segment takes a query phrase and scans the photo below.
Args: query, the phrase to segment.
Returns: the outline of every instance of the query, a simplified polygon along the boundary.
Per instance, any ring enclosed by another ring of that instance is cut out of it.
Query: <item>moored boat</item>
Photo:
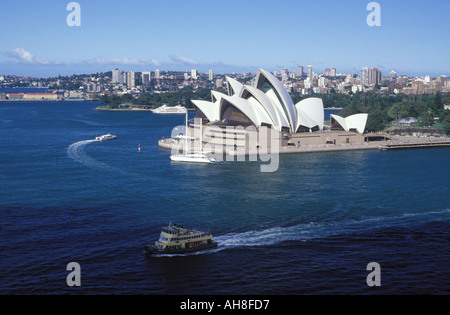
[[[186,154],[174,155],[170,156],[170,159],[174,162],[198,163],[211,163],[216,161],[214,157],[212,157],[207,154],[199,152],[200,153],[190,153]]]
[[[164,105],[160,107],[152,110],[153,113],[160,114],[182,114],[187,112],[187,109],[183,106],[179,105],[175,106],[170,106]]]
[[[202,145],[202,139],[200,138],[199,142],[201,147],[199,152],[195,152],[189,153],[188,146],[188,140],[192,141],[193,138],[189,138],[186,134],[184,137],[185,148],[184,146],[184,152],[181,154],[174,154],[169,157],[174,162],[198,163],[209,163],[216,162],[216,159],[208,153],[203,152]],[[188,114],[186,111],[185,123],[185,127],[186,133],[188,130]]]
[[[217,247],[217,242],[213,241],[213,237],[212,234],[195,230],[189,230],[175,224],[170,223],[167,227],[163,227],[158,241],[151,245],[144,246],[145,253],[150,255],[167,254],[181,254],[195,252],[203,250],[210,249]]]

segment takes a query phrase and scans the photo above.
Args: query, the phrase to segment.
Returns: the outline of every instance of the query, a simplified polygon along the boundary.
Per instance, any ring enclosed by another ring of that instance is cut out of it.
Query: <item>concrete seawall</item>
[[[443,147],[450,147],[450,141],[434,141],[432,142],[426,142],[408,143],[394,144],[380,145],[379,148],[381,150],[398,150],[403,149],[401,150],[410,149],[430,148]]]
[[[450,147],[450,138],[423,138],[403,136],[399,136],[388,141],[378,141],[348,144],[328,144],[296,146],[281,146],[279,149],[279,154],[289,154],[315,152],[332,152],[343,151],[366,150],[388,150],[413,149],[443,147]],[[184,147],[184,142],[181,143],[174,141],[170,138],[160,139],[158,143],[159,147],[169,150],[175,149],[182,150]],[[212,153],[222,153],[236,156],[239,155],[247,155],[258,154],[258,152],[248,152],[244,154],[240,151],[235,151],[231,149],[224,148]],[[190,146],[188,150],[197,151],[201,148],[195,148],[194,142]]]

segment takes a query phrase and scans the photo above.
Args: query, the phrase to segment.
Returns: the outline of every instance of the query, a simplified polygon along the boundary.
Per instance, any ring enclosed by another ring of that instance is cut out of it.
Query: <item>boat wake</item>
[[[313,222],[287,227],[277,227],[260,230],[255,230],[239,233],[231,233],[215,237],[215,241],[219,244],[218,250],[222,250],[231,248],[269,246],[277,245],[284,242],[305,242],[311,240],[341,235],[368,233],[380,229],[394,227],[408,227],[412,224],[421,224],[449,219],[448,215],[450,212],[448,209],[443,211],[436,211],[424,213],[409,214],[407,213],[394,216],[380,217],[369,217],[356,220],[347,220],[331,222],[323,222],[319,223]]]
[[[205,255],[219,252],[225,250],[253,247],[270,246],[278,246],[283,243],[291,245],[302,242],[336,236],[343,235],[371,233],[383,228],[398,227],[409,227],[414,224],[421,224],[439,221],[449,220],[450,208],[442,211],[433,211],[422,213],[405,213],[393,216],[377,217],[368,217],[355,220],[346,220],[330,222],[313,222],[286,227],[275,227],[266,229],[249,231],[215,236],[214,239],[218,244],[217,248],[192,253],[180,254],[167,254],[155,256],[156,257],[190,256],[199,255]]]
[[[86,140],[71,144],[67,149],[68,157],[82,164],[91,168],[100,169],[115,172],[122,172],[122,170],[97,160],[87,155],[84,149],[86,145],[96,142],[96,140]]]
[[[266,246],[275,245],[287,241],[305,241],[320,237],[329,236],[331,232],[325,225],[312,222],[308,224],[302,224],[290,227],[276,227],[263,230],[255,230],[239,233],[232,233],[215,237],[215,239],[219,244],[222,249],[228,248],[241,247]]]

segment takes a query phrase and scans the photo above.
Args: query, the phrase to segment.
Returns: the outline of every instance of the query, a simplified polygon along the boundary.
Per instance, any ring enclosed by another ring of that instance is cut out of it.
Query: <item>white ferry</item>
[[[194,252],[217,247],[217,242],[213,241],[213,236],[209,233],[193,230],[189,230],[175,224],[170,223],[168,227],[163,227],[158,241],[156,241],[154,245],[148,245],[144,246],[145,252],[150,255],[163,254],[180,254]]]
[[[160,107],[152,110],[153,113],[162,114],[182,114],[187,113],[187,109],[183,106],[179,105],[175,106],[170,106],[164,105]]]
[[[97,141],[105,141],[117,139],[117,136],[110,134],[104,134],[106,135],[99,136],[94,139]]]

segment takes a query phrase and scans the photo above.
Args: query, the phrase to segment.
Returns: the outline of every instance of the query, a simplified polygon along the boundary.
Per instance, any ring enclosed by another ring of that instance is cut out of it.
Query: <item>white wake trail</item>
[[[363,217],[358,219],[327,222],[313,222],[300,224],[288,227],[276,227],[259,230],[252,230],[244,232],[234,233],[230,233],[213,238],[219,243],[219,249],[242,247],[271,246],[287,241],[301,242],[321,238],[344,234],[359,233],[366,233],[371,230],[376,230],[380,228],[384,228],[404,226],[410,226],[410,224],[448,220],[449,208],[441,211],[430,211],[422,213],[402,213],[390,216],[383,216]]]
[[[114,167],[88,156],[84,150],[85,146],[91,143],[98,142],[95,140],[86,140],[71,144],[67,149],[67,153],[70,158],[78,162],[91,168],[101,169],[111,171],[122,171],[119,169]]]

